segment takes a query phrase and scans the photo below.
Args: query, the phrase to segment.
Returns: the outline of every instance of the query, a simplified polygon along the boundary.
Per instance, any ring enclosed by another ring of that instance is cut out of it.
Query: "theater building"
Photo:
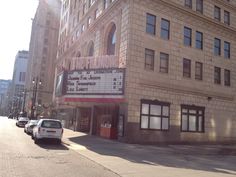
[[[54,116],[61,119],[65,126],[74,130],[87,132],[94,135],[135,143],[169,143],[236,142],[236,120],[235,81],[236,75],[235,71],[236,19],[236,5],[235,1],[211,0],[98,0],[81,1],[71,0],[64,0],[62,4],[59,38],[58,55],[56,65],[56,72],[54,102]]]

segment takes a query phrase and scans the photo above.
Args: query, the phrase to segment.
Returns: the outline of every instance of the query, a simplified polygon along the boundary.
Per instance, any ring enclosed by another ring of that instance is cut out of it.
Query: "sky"
[[[38,3],[38,0],[2,0],[0,7],[0,79],[12,79],[12,75],[13,71],[15,56],[19,50],[29,50],[30,37],[31,33],[32,18],[34,18]]]

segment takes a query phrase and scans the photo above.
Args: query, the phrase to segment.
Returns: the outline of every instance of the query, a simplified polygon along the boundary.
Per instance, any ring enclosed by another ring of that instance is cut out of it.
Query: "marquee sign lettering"
[[[118,69],[101,69],[70,71],[67,73],[66,80],[66,95],[123,95],[124,93],[124,78],[125,70],[120,68],[116,68]]]

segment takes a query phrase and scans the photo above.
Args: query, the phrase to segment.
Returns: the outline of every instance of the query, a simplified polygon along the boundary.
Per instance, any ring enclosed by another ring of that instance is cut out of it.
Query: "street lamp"
[[[37,93],[38,89],[38,85],[41,85],[42,83],[40,79],[39,80],[38,76],[35,78],[33,78],[32,82],[34,86],[33,87],[33,96],[32,100],[31,113],[31,119],[34,119],[35,118],[34,114],[35,114],[36,105]]]
[[[23,95],[23,101],[22,112],[25,113],[25,106],[26,94],[27,90],[25,88],[23,93],[22,91]]]

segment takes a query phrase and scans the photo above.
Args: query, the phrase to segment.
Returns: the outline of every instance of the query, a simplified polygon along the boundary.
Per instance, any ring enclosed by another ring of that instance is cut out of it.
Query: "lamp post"
[[[24,98],[23,96],[23,101],[22,112],[25,113],[25,108],[26,94],[27,90],[25,88],[23,94]]]
[[[18,112],[20,112],[22,107],[22,95],[21,92],[17,98],[18,98]]]
[[[35,115],[34,117],[36,106],[36,101],[37,97],[38,85],[41,85],[42,82],[41,81],[38,77],[38,75],[35,79],[34,77],[32,82],[34,86],[33,87],[33,95],[32,99],[31,114],[31,119],[35,119]]]

